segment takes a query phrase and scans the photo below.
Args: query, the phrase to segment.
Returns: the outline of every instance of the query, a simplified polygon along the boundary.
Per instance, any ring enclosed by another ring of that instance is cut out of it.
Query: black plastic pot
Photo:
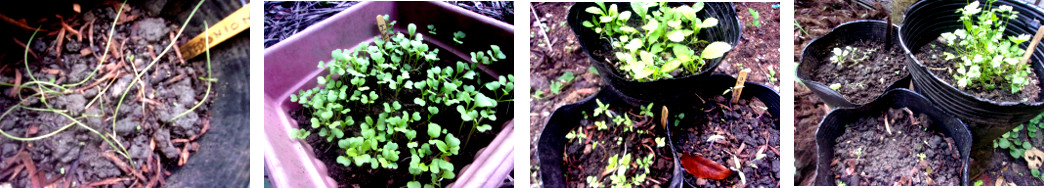
[[[932,129],[936,130],[953,139],[960,154],[961,164],[960,185],[968,186],[969,155],[972,136],[962,121],[940,110],[921,95],[906,89],[892,89],[869,104],[854,108],[837,108],[826,115],[816,131],[816,141],[818,154],[815,186],[837,186],[830,167],[833,160],[835,140],[843,134],[848,124],[854,123],[863,117],[870,117],[884,112],[891,108],[907,108],[911,111],[918,114],[926,114],[933,122]]]
[[[913,78],[912,82],[916,90],[935,104],[941,109],[968,123],[969,128],[974,135],[973,154],[977,164],[973,164],[973,175],[983,168],[974,168],[980,164],[988,164],[992,155],[993,150],[991,141],[1020,124],[1034,117],[1044,111],[1044,102],[1027,103],[1023,102],[1007,102],[993,101],[970,95],[948,84],[939,77],[948,75],[936,75],[930,71],[914,56],[922,46],[936,39],[941,33],[951,32],[963,26],[957,21],[960,15],[954,11],[968,4],[965,0],[947,0],[945,1],[920,1],[911,6],[907,11],[903,26],[900,30],[900,41],[907,55],[908,68]],[[998,0],[991,6],[1009,5],[1019,12],[1018,17],[1009,21],[1005,35],[1012,36],[1019,34],[1026,34],[1033,35],[1040,25],[1037,20],[1044,20],[1044,11],[1033,5],[1029,5],[1020,1]],[[1041,64],[1044,60],[1044,45],[1038,45],[1034,51],[1031,60],[1031,68],[1040,80],[1044,81],[1044,68]]]
[[[699,81],[709,84],[700,86],[699,90],[691,92],[672,98],[670,101],[671,106],[683,105],[687,104],[708,106],[716,104],[704,104],[704,99],[700,98],[719,95],[732,96],[732,92],[724,93],[723,92],[734,86],[737,78],[725,74],[717,73]],[[752,98],[756,98],[762,102],[768,109],[769,115],[770,113],[774,119],[773,129],[779,130],[780,121],[779,116],[780,97],[778,92],[771,87],[762,84],[751,82],[745,82],[740,98],[748,100]],[[673,134],[667,138],[671,140],[671,145],[675,151],[679,150],[680,145],[673,135],[682,133],[681,129],[688,128],[685,122],[681,122],[682,125],[668,125],[669,128],[668,132]],[[682,172],[683,179],[680,181],[685,182],[684,179],[697,179],[689,173]],[[696,185],[685,184],[685,187],[700,187]],[[679,112],[672,111],[674,108],[669,108],[672,109],[671,114],[675,114]],[[682,112],[688,114],[699,114],[688,112]],[[695,93],[700,96],[698,97],[690,93]],[[668,121],[668,124],[673,124],[673,121]],[[657,107],[653,109],[658,109],[662,107]],[[730,164],[724,164],[723,165],[730,166]],[[752,177],[748,174],[748,178]]]
[[[564,137],[570,131],[578,126],[583,118],[582,112],[597,108],[596,99],[611,106],[618,106],[622,105],[636,108],[643,104],[648,103],[621,95],[617,92],[611,91],[612,87],[602,87],[600,92],[579,102],[559,107],[550,117],[540,135],[537,147],[537,155],[540,166],[540,173],[544,186],[552,188],[559,187],[566,187],[567,183],[564,176],[563,155],[565,151],[565,145],[569,140]],[[683,172],[678,157],[674,157],[674,162],[673,175],[667,187],[676,188],[680,188],[682,183],[681,175]],[[658,119],[660,115],[657,110],[653,112],[657,115],[652,119]],[[658,109],[663,105],[657,104],[653,109]],[[672,146],[672,157],[676,153]]]
[[[653,101],[673,101],[668,104],[684,104],[701,105],[703,100],[691,93],[697,93],[702,96],[721,95],[723,91],[734,85],[736,78],[723,74],[715,74],[695,81],[708,84],[698,88],[692,87],[670,86],[683,88],[685,95],[679,95],[646,101],[625,96],[609,87],[603,87],[600,92],[577,103],[561,106],[552,114],[540,135],[537,147],[537,156],[541,167],[540,171],[544,186],[549,187],[565,187],[562,164],[563,154],[567,140],[564,135],[577,126],[582,117],[581,113],[586,110],[597,108],[596,99],[612,106],[624,105],[634,107]],[[775,117],[779,117],[780,95],[770,87],[758,83],[746,82],[740,98],[749,99],[754,96],[763,102],[768,108],[769,113]],[[680,166],[680,162],[675,157],[674,175],[668,187],[682,187],[684,176],[688,176]],[[664,103],[654,103],[653,109],[661,109]],[[654,120],[659,119],[661,115],[658,110],[654,110]],[[675,141],[669,137],[673,152]],[[671,135],[672,130],[668,129],[666,134]],[[775,129],[779,129],[777,120]],[[648,92],[658,92],[652,90]]]
[[[858,21],[853,21],[841,24],[825,35],[815,39],[806,45],[802,51],[800,62],[797,71],[797,76],[806,87],[807,87],[826,104],[832,107],[854,107],[864,104],[854,104],[852,101],[836,91],[830,88],[825,84],[811,79],[811,75],[820,74],[824,74],[815,72],[821,64],[828,63],[832,53],[816,53],[819,52],[828,52],[830,47],[844,45],[864,41],[871,41],[883,43],[888,40],[886,30],[889,27],[887,22],[876,20],[862,20]],[[898,26],[891,25],[893,37],[891,42],[892,48],[899,48],[900,46],[897,34],[899,30]],[[898,87],[902,87],[901,80],[891,83],[885,91]]]
[[[592,19],[593,15],[582,10],[597,4],[591,3],[577,3],[571,7],[567,19],[569,24],[585,52],[592,60],[602,79],[612,87],[628,96],[643,100],[656,99],[662,99],[680,94],[679,89],[685,88],[669,87],[685,83],[693,83],[692,81],[709,76],[716,68],[723,58],[709,60],[700,73],[668,79],[662,79],[654,81],[636,81],[628,79],[625,72],[619,70],[608,61],[616,58],[608,56],[603,56],[599,54],[611,54],[612,50],[611,44],[599,34],[588,28],[582,26],[582,21]],[[733,46],[737,45],[742,31],[734,9],[732,3],[714,3],[708,2],[703,9],[695,15],[700,18],[714,17],[719,20],[718,26],[702,29],[697,36],[708,41],[721,41],[726,42]],[[606,3],[607,5],[616,4],[620,12],[632,10],[629,3]],[[682,3],[675,3],[670,6],[680,6]],[[631,19],[631,22],[637,23],[639,19]],[[696,49],[697,53],[703,49]],[[697,87],[695,84],[688,87]]]

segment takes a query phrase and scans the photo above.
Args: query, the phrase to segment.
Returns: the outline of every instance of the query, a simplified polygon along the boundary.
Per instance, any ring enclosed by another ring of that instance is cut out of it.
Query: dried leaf
[[[703,178],[721,180],[729,177],[733,172],[724,166],[714,161],[698,156],[681,153],[681,164],[684,169],[690,174],[696,177]]]
[[[1027,150],[1025,152],[1024,159],[1026,160],[1030,169],[1039,169],[1044,161],[1044,152],[1038,149],[1034,148],[1035,149]]]

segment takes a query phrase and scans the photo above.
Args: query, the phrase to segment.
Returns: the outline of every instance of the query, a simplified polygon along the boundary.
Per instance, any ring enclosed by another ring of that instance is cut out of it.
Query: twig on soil
[[[73,28],[64,21],[65,20],[60,18],[62,17],[59,17],[61,21],[60,22],[64,30],[65,29],[68,33],[66,34],[75,35],[76,35],[78,40],[78,41],[82,41],[82,35],[80,32]],[[81,29],[83,28],[82,26]]]
[[[24,48],[26,48],[28,52],[32,55],[33,55],[33,57],[38,59],[39,57],[34,51],[30,50],[29,50],[28,46],[24,43],[20,41],[16,38],[13,38],[16,43],[17,44]]]
[[[35,29],[31,27],[26,24],[26,23],[18,21],[3,14],[0,14],[0,20],[2,20],[16,26],[26,30],[31,31]]]
[[[96,187],[110,185],[114,185],[124,181],[131,180],[131,178],[130,178],[110,177],[112,178],[108,178],[104,179],[81,186],[82,187]]]
[[[16,69],[15,72],[16,73],[14,86],[11,90],[8,95],[10,97],[14,97],[21,89],[22,76],[19,70]]]
[[[174,51],[181,65],[185,65],[185,61],[182,55],[180,48],[176,45],[174,47],[175,50]],[[175,40],[174,34],[171,32],[169,35],[170,41],[173,43]],[[152,51],[150,48],[150,52]],[[154,56],[153,58],[155,58]]]
[[[141,181],[146,181],[145,177],[139,172],[134,170],[134,169],[111,153],[107,152],[103,152],[103,156],[110,160],[111,161],[120,169],[127,173],[130,173]]]
[[[540,30],[544,37],[544,40],[549,50],[548,50],[553,57],[554,52],[555,51],[550,49],[554,49],[553,45],[549,41],[547,31],[542,21],[540,21],[541,17],[536,13],[535,9],[531,9],[531,11],[534,17],[537,21],[538,22],[537,24],[539,28],[540,26]]]
[[[885,113],[884,116],[884,124],[886,128],[887,133],[890,135],[892,135],[892,134],[889,123],[888,113]]]
[[[191,145],[192,144],[186,143],[183,148],[183,149],[180,154],[180,156],[178,160],[178,166],[183,166],[187,161],[190,155],[189,151],[188,150]]]
[[[57,39],[57,43],[55,47],[55,51],[57,55],[56,58],[60,64],[64,65],[63,61],[61,60],[61,56],[63,51],[62,49],[64,41],[65,36],[66,34],[66,30],[62,29],[61,31],[60,29]]]

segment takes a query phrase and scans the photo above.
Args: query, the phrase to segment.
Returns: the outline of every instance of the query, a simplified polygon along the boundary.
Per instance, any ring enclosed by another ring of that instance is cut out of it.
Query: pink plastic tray
[[[290,138],[290,130],[297,128],[297,122],[289,117],[288,111],[300,105],[289,102],[289,95],[303,88],[317,87],[314,77],[326,73],[315,65],[320,61],[331,61],[330,54],[333,49],[349,49],[361,43],[371,41],[378,31],[374,23],[376,16],[388,14],[392,20],[398,20],[397,28],[413,22],[419,26],[436,25],[440,36],[425,36],[425,40],[440,48],[440,53],[451,53],[461,57],[468,57],[466,52],[488,49],[490,44],[499,45],[510,61],[513,57],[513,26],[443,2],[363,2],[335,15],[265,50],[264,116],[265,162],[266,174],[275,187],[336,187],[336,183],[327,173],[326,166],[315,157],[310,146],[301,140]],[[485,187],[499,185],[512,170],[514,145],[510,143],[514,131],[512,121],[508,121],[493,142],[477,154],[475,162],[461,169],[456,183],[449,185],[453,187]],[[512,65],[504,61],[482,69],[488,74],[498,76],[495,70],[511,70]],[[448,34],[460,30],[467,34],[464,45],[456,45]]]

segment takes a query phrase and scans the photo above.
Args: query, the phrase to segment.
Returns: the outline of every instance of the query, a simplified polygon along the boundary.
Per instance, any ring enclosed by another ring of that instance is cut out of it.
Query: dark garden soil
[[[972,84],[964,88],[957,88],[962,91],[966,92],[974,96],[994,101],[1006,101],[1019,102],[1021,101],[1034,102],[1040,101],[1039,95],[1041,91],[1038,78],[1035,72],[1030,71],[1027,77],[1030,82],[1026,85],[1017,93],[1011,93],[1006,81],[998,80],[994,80],[994,83],[1002,83],[995,88],[991,89],[980,85]],[[957,86],[957,80],[952,76],[956,73],[955,61],[948,61],[944,59],[942,54],[945,52],[956,53],[953,49],[949,47],[944,43],[937,40],[934,40],[927,45],[922,46],[919,53],[915,55],[925,66],[937,76],[952,86]]]
[[[732,187],[738,185],[742,187],[778,187],[780,178],[780,147],[779,130],[772,128],[778,119],[770,116],[760,101],[750,101],[741,99],[735,103],[729,104],[729,97],[718,96],[707,97],[708,106],[694,106],[671,113],[670,118],[677,119],[679,113],[685,114],[678,125],[677,132],[673,133],[678,142],[677,148],[679,153],[698,155],[711,160],[732,169],[736,169],[736,162],[740,164],[738,169],[745,175],[746,184],[743,184],[743,179],[737,172],[723,180],[714,180],[698,178],[687,174],[685,180],[687,185],[699,187]]]
[[[836,91],[855,104],[865,104],[874,100],[895,82],[907,76],[906,65],[906,57],[902,47],[896,44],[886,51],[885,44],[866,41],[862,41],[849,45],[834,44],[815,53],[832,54],[826,57],[833,56],[831,50],[837,48],[846,49],[851,46],[856,49],[853,53],[860,53],[855,55],[861,58],[865,58],[854,63],[846,62],[839,66],[828,59],[816,59],[812,57],[805,63],[819,63],[812,75],[812,80],[828,85],[837,83],[841,85]],[[859,55],[866,52],[871,52],[866,56]]]
[[[400,157],[398,164],[399,168],[395,170],[381,168],[373,169],[368,164],[358,167],[354,165],[346,166],[336,162],[337,156],[345,156],[345,150],[339,147],[336,141],[330,142],[322,139],[318,134],[313,134],[305,139],[312,148],[317,157],[326,167],[330,177],[336,180],[339,187],[405,187],[407,182],[415,180],[414,175],[408,173],[409,162],[408,157]],[[474,161],[474,157],[493,140],[503,127],[502,125],[512,117],[511,108],[511,102],[500,102],[495,109],[498,121],[484,121],[492,126],[491,130],[484,132],[475,131],[469,135],[470,129],[459,130],[458,125],[462,125],[459,113],[446,109],[432,117],[431,122],[441,125],[461,141],[461,148],[458,155],[451,156],[446,160],[454,164],[456,174],[460,175],[460,169]],[[420,94],[418,90],[401,90],[398,95],[387,95],[377,100],[374,104],[391,103],[398,100],[403,105],[400,111],[409,112],[418,112],[422,114],[430,114],[427,109],[414,103],[412,99],[417,98]],[[298,122],[298,127],[314,133],[319,133],[318,129],[312,128],[310,118],[314,117],[309,110],[299,107],[290,111],[291,116]],[[382,105],[370,105],[366,106],[349,106],[344,108],[353,109],[354,119],[362,119],[366,116],[375,117],[384,110]],[[464,85],[478,85],[487,81],[496,79],[481,73],[482,77],[475,80],[463,80]],[[442,56],[440,62],[434,63],[438,66],[453,65],[449,62],[464,61],[459,57],[450,57]],[[344,130],[346,138],[361,135],[359,126],[349,126]],[[379,88],[378,93],[392,94],[397,91],[384,87],[374,87],[370,88]],[[431,183],[430,178],[423,174],[415,178],[423,184]],[[418,122],[410,128],[417,130],[426,130],[426,123],[423,127]],[[429,136],[425,134],[418,134],[416,140],[430,140]],[[377,83],[376,77],[368,77],[366,83]],[[483,92],[487,96],[499,96],[489,92]],[[419,70],[426,70],[430,68],[424,64]],[[347,76],[340,80],[348,84]],[[448,181],[444,181],[442,185],[448,185]],[[471,124],[462,124],[466,128]],[[408,156],[408,152],[400,151],[404,153]],[[350,105],[358,105],[357,102]],[[421,73],[410,73],[416,75]]]
[[[844,134],[837,138],[834,153],[834,161],[831,166],[833,176],[846,185],[873,186],[930,185],[960,185],[960,155],[952,140],[933,130],[928,129],[931,123],[926,115],[921,114],[913,118],[913,114],[903,109],[889,109],[886,115],[873,117],[863,118],[848,126]]]
[[[819,124],[830,108],[819,100],[817,96],[808,89],[799,83],[794,83],[795,91],[794,95],[795,107],[795,139],[794,143],[795,153],[795,166],[797,171],[794,182],[799,185],[811,185],[814,181],[817,151],[814,135]]]
[[[795,9],[794,46],[794,59],[799,60],[803,48],[812,40],[826,34],[839,24],[851,21],[867,19],[885,20],[888,16],[888,12],[882,7],[889,7],[893,4],[886,2],[880,2],[887,4],[880,6],[867,6],[856,1],[828,1],[800,0],[795,2]],[[826,105],[799,82],[795,82],[795,138],[795,161],[798,173],[795,178],[795,184],[802,185],[812,185],[814,179],[816,159],[815,142],[815,132],[821,119],[829,109]],[[888,8],[895,10],[905,10],[905,8]],[[900,2],[909,0],[896,0],[892,2]],[[791,70],[787,70],[789,75]]]
[[[210,111],[209,106],[216,94],[211,92],[206,101],[202,101],[208,84],[196,78],[209,78],[205,59],[183,60],[172,51],[164,55],[159,54],[171,41],[181,24],[154,17],[135,7],[125,8],[116,25],[107,59],[96,74],[88,78],[102,57],[112,22],[121,3],[110,3],[63,20],[70,27],[64,32],[40,32],[30,45],[28,72],[21,62],[4,64],[0,70],[3,95],[0,99],[3,110],[14,109],[0,120],[0,129],[13,136],[34,137],[57,133],[45,138],[33,141],[18,141],[7,138],[0,139],[0,181],[10,181],[14,187],[29,187],[83,185],[95,183],[116,187],[147,186],[162,186],[166,177],[178,171],[186,159],[199,147],[198,140],[209,128]],[[69,88],[68,93],[46,95],[47,104],[41,103],[38,97],[29,97],[39,91],[35,85],[16,91],[11,85],[20,85],[31,81],[29,73],[38,80],[45,81],[53,80],[57,84],[74,84],[84,80],[83,84]],[[107,136],[115,133],[117,147],[125,147],[133,163],[117,152],[98,135],[79,125],[59,130],[73,122],[70,117]],[[54,108],[68,113],[70,118],[51,112],[34,111],[14,106],[24,99],[21,105],[36,108]],[[145,72],[140,81],[132,83],[135,75],[157,57],[157,63]],[[199,101],[205,104],[172,122],[171,118],[195,106]],[[122,92],[129,89],[128,95],[116,115],[116,109]],[[22,57],[23,51],[5,52],[6,56]],[[182,44],[194,33],[184,33],[177,43]],[[15,37],[20,44],[29,39]],[[61,31],[60,27],[43,29]]]
[[[607,187],[611,176],[616,173],[616,169],[607,169],[611,156],[618,156],[618,160],[622,160],[625,154],[630,154],[632,162],[625,173],[627,178],[632,178],[641,173],[648,173],[645,183],[638,187],[648,187],[668,184],[672,176],[674,154],[671,150],[669,144],[659,148],[654,139],[659,138],[666,139],[666,135],[662,128],[662,125],[651,117],[637,115],[638,109],[609,108],[616,115],[622,115],[627,114],[632,117],[634,124],[630,125],[617,125],[609,118],[604,115],[582,119],[578,127],[574,128],[571,132],[582,131],[587,138],[570,140],[567,144],[563,162],[566,167],[565,174],[568,187],[588,187],[587,177],[595,177]],[[634,163],[650,155],[654,156],[648,172]],[[595,121],[605,122],[609,128],[605,130],[598,130]],[[632,131],[625,131],[625,126],[633,127]],[[635,133],[643,129],[646,133]]]
[[[779,3],[765,2],[740,2],[734,4],[743,32],[739,41],[735,48],[724,57],[725,58],[717,68],[716,72],[724,73],[736,76],[742,69],[747,68],[752,70],[748,74],[747,81],[759,83],[767,85],[779,91],[780,66],[779,19],[779,9],[771,7]],[[761,23],[761,27],[756,27],[752,25],[753,19],[747,8],[756,10],[759,14],[759,19]]]
[[[569,27],[566,20],[569,8],[573,3],[548,2],[544,3],[532,3],[532,9],[527,12],[531,16],[530,49],[531,74],[530,113],[530,129],[531,145],[536,145],[536,141],[552,112],[559,106],[574,103],[598,92],[599,88],[604,84],[597,74],[589,57],[583,52],[574,34]],[[775,3],[745,3],[733,3],[743,25],[750,24],[752,19],[747,11],[748,7],[759,11],[762,27],[744,26],[740,43],[726,56],[716,71],[736,75],[741,69],[734,68],[741,66],[752,69],[747,81],[765,84],[778,89],[779,66],[778,47],[779,10],[771,8]],[[572,72],[577,78],[563,85],[560,93],[553,93],[549,86],[566,72]],[[539,168],[535,148],[530,148],[531,155],[530,172],[534,172]],[[540,177],[532,173],[531,181],[535,185],[540,185]]]

